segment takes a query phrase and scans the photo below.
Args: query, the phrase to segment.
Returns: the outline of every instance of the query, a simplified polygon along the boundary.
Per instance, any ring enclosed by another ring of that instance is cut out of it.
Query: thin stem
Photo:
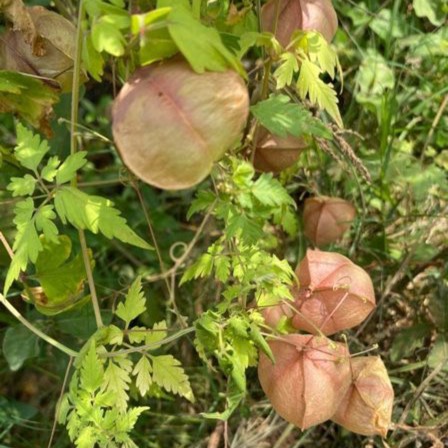
[[[49,336],[44,333],[36,327],[24,317],[18,311],[1,293],[0,295],[0,301],[15,318],[19,321],[27,328],[32,332],[45,341],[56,348],[63,352],[72,357],[77,357],[78,353]]]
[[[84,17],[84,1],[80,0],[79,4],[78,17],[76,40],[76,52],[74,61],[72,93],[71,115],[70,132],[70,151],[71,155],[75,154],[78,149],[78,142],[76,133],[76,129],[79,115],[79,92],[81,65],[82,45],[83,36],[82,27],[82,21]],[[90,262],[90,258],[84,231],[80,228],[78,231],[88,283],[97,326],[99,328],[103,326],[97,294],[93,277],[92,268]],[[72,187],[77,187],[77,176],[76,172],[71,181]]]
[[[176,340],[182,337],[195,331],[195,327],[189,327],[178,332],[159,341],[137,347],[101,354],[98,356],[108,358],[113,357],[130,354],[132,353],[143,352],[148,350],[157,348],[168,343]]]
[[[73,363],[74,359],[73,357],[70,357],[67,366],[61,390],[57,404],[57,406],[51,434],[49,442],[47,448],[51,448],[51,447],[54,437],[56,430],[57,423],[59,418],[60,406],[66,386],[68,381],[69,373]]]

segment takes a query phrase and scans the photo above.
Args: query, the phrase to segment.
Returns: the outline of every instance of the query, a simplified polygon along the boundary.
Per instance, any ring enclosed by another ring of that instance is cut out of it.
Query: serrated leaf
[[[300,70],[299,77],[297,83],[297,89],[300,96],[304,101],[308,95],[311,102],[315,105],[329,113],[329,114],[341,128],[343,126],[342,119],[337,105],[338,101],[336,93],[333,88],[332,84],[325,84],[320,77],[321,71],[319,67],[307,59],[303,59]]]
[[[41,173],[41,177],[45,180],[49,182],[52,182],[57,174],[58,168],[61,162],[57,156],[54,156],[49,158],[47,163],[45,167],[42,169]]]
[[[251,107],[251,111],[261,124],[273,134],[282,137],[286,137],[290,135],[298,137],[305,135],[312,135],[328,139],[332,139],[332,133],[321,121],[313,117],[311,114],[303,105],[291,102],[290,98],[285,95],[272,95],[266,100],[262,101]]]
[[[82,429],[79,434],[75,441],[76,447],[79,448],[94,448],[97,441],[97,435],[96,437],[97,432],[98,432],[96,428],[89,426],[87,426]]]
[[[167,325],[165,320],[159,322],[154,324],[152,330],[147,332],[146,335],[145,340],[145,344],[149,345],[150,344],[155,344],[161,341],[167,337]],[[159,345],[155,345],[152,349],[153,350],[159,347]]]
[[[222,282],[225,283],[228,279],[230,275],[230,267],[231,263],[230,258],[224,255],[221,255],[215,258],[215,274],[217,279]]]
[[[36,229],[42,232],[46,239],[50,241],[57,242],[58,240],[58,234],[59,232],[57,227],[54,223],[56,216],[53,205],[46,205],[39,208],[35,215],[35,221]]]
[[[294,54],[288,51],[281,55],[280,60],[282,61],[278,68],[275,71],[273,75],[277,83],[276,88],[281,89],[292,84],[293,78],[295,73],[299,71],[299,67],[298,63],[297,58]]]
[[[187,221],[196,213],[200,211],[206,210],[208,208],[213,204],[216,199],[215,195],[212,191],[208,190],[201,190],[197,193],[196,197],[191,204],[187,214]]]
[[[136,378],[136,385],[141,395],[141,396],[145,396],[149,389],[152,383],[152,378],[151,376],[152,368],[151,364],[148,359],[144,354],[137,363],[134,368],[132,373]]]
[[[243,214],[236,215],[232,215],[227,221],[226,236],[227,238],[240,237],[246,242],[250,244],[255,243],[261,238],[263,238],[264,234],[263,229],[254,221]]]
[[[193,402],[194,398],[188,378],[183,369],[179,361],[170,355],[161,355],[159,356],[149,356],[152,362],[153,372],[153,381],[165,390],[182,396]]]
[[[89,195],[73,187],[65,186],[58,189],[55,195],[54,200],[55,207],[58,214],[64,224],[69,222],[78,229],[87,229],[91,231],[95,234],[99,232],[110,239],[115,237],[121,241],[145,249],[151,249],[151,246],[137,235],[127,224],[125,219],[120,216],[120,211],[114,208],[111,201],[99,196]]]
[[[13,177],[7,187],[7,190],[12,192],[12,197],[23,196],[31,196],[34,192],[37,183],[37,179],[27,173],[24,177],[20,178]]]
[[[81,387],[88,392],[92,393],[101,387],[103,381],[104,371],[102,363],[99,359],[94,341],[93,340],[90,342],[90,346],[85,356],[82,361],[81,368],[81,372],[80,379]]]
[[[253,185],[252,190],[253,195],[259,200],[261,204],[269,206],[293,205],[295,202],[277,179],[273,178],[272,174],[263,173]]]
[[[82,60],[85,68],[89,73],[96,81],[100,82],[103,74],[104,66],[105,62],[102,54],[96,51],[92,42],[92,38],[91,34],[88,34],[85,39],[82,48]]]
[[[103,379],[103,389],[107,392],[115,393],[116,399],[116,406],[121,413],[125,412],[129,398],[127,391],[129,390],[129,383],[131,382],[129,366],[118,365],[119,359],[113,360],[109,360]],[[131,368],[132,370],[132,363]]]
[[[126,328],[128,327],[131,321],[143,313],[146,309],[146,301],[142,289],[141,281],[141,277],[138,277],[132,284],[128,291],[124,302],[120,302],[115,313],[117,317],[121,318],[126,324]]]
[[[57,184],[62,184],[71,181],[76,174],[77,171],[84,166],[87,162],[86,158],[87,152],[81,151],[76,153],[69,156],[62,164],[57,171],[56,178]]]
[[[46,140],[41,140],[39,135],[35,134],[19,123],[16,128],[17,134],[17,144],[15,148],[15,156],[22,166],[31,170],[35,171],[45,155],[50,149]]]

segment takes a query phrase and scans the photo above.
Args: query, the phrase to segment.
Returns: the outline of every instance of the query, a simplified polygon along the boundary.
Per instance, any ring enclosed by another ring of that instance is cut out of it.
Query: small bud
[[[356,215],[356,211],[352,204],[340,198],[323,196],[321,197],[315,197],[306,199],[304,207],[304,234],[318,247],[323,246],[338,241],[350,227]]]
[[[373,356],[369,357],[360,357],[351,359],[352,383],[348,391],[332,419],[334,421],[350,431],[363,435],[369,436],[378,435],[385,437],[391,422],[391,417],[394,398],[394,392],[386,369],[380,357]]]
[[[354,327],[362,322],[375,307],[375,296],[372,282],[367,272],[343,255],[337,253],[314,250],[308,250],[305,258],[301,261],[296,270],[300,286],[298,290],[293,291],[297,313],[292,320],[292,325],[296,328],[315,334],[319,333],[318,328],[324,335],[330,335],[342,330]]]
[[[277,413],[283,418],[301,428],[305,429],[331,419],[350,385],[350,373],[347,348],[342,344],[333,342],[326,338],[304,335],[290,334],[274,341],[270,341],[269,344],[275,359],[274,365],[264,353],[260,353],[258,372],[260,382],[263,389]]]

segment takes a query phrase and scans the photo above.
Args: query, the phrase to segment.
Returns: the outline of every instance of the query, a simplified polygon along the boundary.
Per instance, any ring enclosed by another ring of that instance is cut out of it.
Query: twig
[[[45,341],[56,348],[72,357],[77,357],[78,353],[64,345],[58,341],[47,335],[40,330],[36,327],[23,316],[19,312],[1,293],[0,296],[0,301],[14,317],[18,320],[27,328],[32,332]]]
[[[57,404],[54,421],[53,423],[52,430],[49,442],[47,448],[51,448],[55,433],[57,424],[58,422],[60,409],[60,405],[68,379],[70,370],[74,360],[74,358],[70,356],[69,361],[66,370],[61,390]]]
[[[442,115],[444,111],[448,104],[448,95],[445,95],[433,121],[424,144],[420,158],[420,160],[423,160],[425,152],[431,141],[434,133],[442,117]]]

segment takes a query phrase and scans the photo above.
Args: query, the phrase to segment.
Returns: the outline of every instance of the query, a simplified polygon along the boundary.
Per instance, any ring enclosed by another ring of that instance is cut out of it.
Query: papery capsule
[[[336,32],[338,24],[336,13],[332,4],[331,0],[269,0],[262,8],[262,27],[263,31],[275,32],[274,30],[278,3],[278,21],[275,34],[279,42],[286,47],[289,43],[293,32],[297,30],[312,30],[320,32],[329,43],[332,40]]]
[[[359,357],[351,359],[352,383],[347,393],[338,408],[332,420],[349,430],[356,433],[368,436],[379,435],[385,437],[391,422],[391,418],[394,398],[394,392],[385,366],[380,357],[375,356]]]
[[[305,202],[303,215],[304,223],[304,234],[317,246],[323,246],[338,241],[350,227],[356,215],[356,210],[352,204],[340,198],[323,196],[319,197],[306,198]]]
[[[321,332],[326,335],[330,335],[342,330],[354,327],[362,322],[375,307],[375,296],[372,282],[367,272],[346,257],[338,253],[313,250],[308,250],[306,256],[299,264],[296,270],[296,274],[299,280],[300,288],[294,291],[296,313],[292,320],[292,325],[296,328],[315,334]]]
[[[222,157],[229,148],[236,143],[246,122],[249,110],[249,102],[248,93],[243,80],[235,71],[195,73],[185,61],[172,60],[138,69],[129,81],[124,85],[113,106],[113,137],[124,163],[134,174],[147,183],[163,189],[183,189],[191,187],[203,180],[211,171],[213,163]]]
[[[302,429],[324,422],[332,417],[350,385],[350,373],[347,348],[342,344],[333,342],[323,337],[290,334],[274,341],[270,341],[269,344],[275,359],[275,365],[264,353],[260,353],[258,374],[261,385],[276,412],[287,421],[294,424]]]
[[[257,170],[265,172],[271,172],[278,173],[290,167],[296,163],[300,155],[308,146],[307,142],[302,138],[298,138],[293,136],[281,137],[273,135],[265,132],[260,139],[256,149],[254,160],[254,166]]]

